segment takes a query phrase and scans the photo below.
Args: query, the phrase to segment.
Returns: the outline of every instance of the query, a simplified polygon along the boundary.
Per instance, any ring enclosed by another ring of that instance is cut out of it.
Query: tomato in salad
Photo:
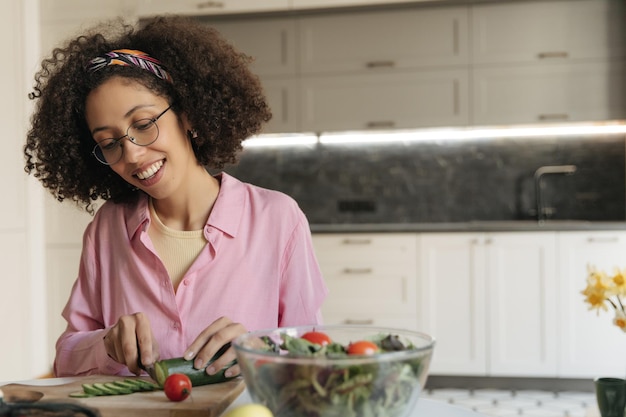
[[[191,393],[192,388],[192,384],[190,379],[187,375],[179,373],[175,373],[168,376],[164,383],[163,388],[166,395],[169,400],[177,402],[185,400]]]
[[[353,342],[348,345],[347,352],[350,355],[370,355],[374,354],[379,351],[379,347],[374,343],[370,341],[362,340],[361,341]]]
[[[303,334],[301,338],[306,340],[312,343],[317,344],[323,346],[329,345],[332,341],[330,337],[326,334],[322,332],[316,331],[310,331]]]

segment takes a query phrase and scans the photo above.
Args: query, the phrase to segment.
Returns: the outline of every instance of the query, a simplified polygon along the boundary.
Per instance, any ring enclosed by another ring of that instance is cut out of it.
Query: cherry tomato
[[[353,342],[349,344],[347,351],[349,355],[371,355],[376,353],[379,349],[377,345],[373,342],[369,341],[362,340],[362,341]]]
[[[176,373],[170,375],[167,377],[163,386],[163,389],[168,399],[172,401],[182,401],[186,399],[191,393],[192,388],[192,384],[190,378],[184,374]]]
[[[322,332],[314,331],[310,331],[303,334],[301,338],[306,340],[312,343],[317,344],[323,346],[327,345],[331,343],[330,337],[326,334]]]

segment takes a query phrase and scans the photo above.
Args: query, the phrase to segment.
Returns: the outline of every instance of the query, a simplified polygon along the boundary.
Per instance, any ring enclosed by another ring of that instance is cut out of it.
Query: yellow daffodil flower
[[[588,266],[587,285],[585,289],[581,292],[585,297],[585,301],[589,306],[589,310],[595,310],[599,314],[600,310],[608,310],[608,304],[612,307],[615,312],[615,316],[613,320],[613,324],[620,328],[624,332],[626,332],[626,312],[621,297],[626,297],[626,270],[621,270],[617,269],[614,275],[610,276],[592,266]]]
[[[626,313],[623,312],[625,311],[620,310],[616,310],[614,320],[613,318],[613,323],[618,327],[624,332],[626,332]]]

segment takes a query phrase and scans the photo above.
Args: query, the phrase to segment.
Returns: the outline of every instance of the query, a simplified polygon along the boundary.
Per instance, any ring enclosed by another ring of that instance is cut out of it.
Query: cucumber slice
[[[82,384],[83,391],[87,394],[89,395],[96,396],[106,395],[106,393],[96,387],[92,384]]]
[[[118,387],[124,389],[129,390],[132,392],[138,392],[143,390],[142,387],[137,384],[131,383],[124,381],[114,381],[111,383]]]
[[[125,379],[124,382],[134,385],[141,391],[153,391],[159,389],[160,389],[160,387],[154,383],[145,380],[139,379]]]
[[[109,388],[103,383],[94,383],[93,386],[94,388],[98,389],[103,392],[103,395],[116,395],[116,391],[113,390]]]
[[[131,390],[126,388],[121,387],[117,385],[112,382],[107,382],[109,383],[104,383],[104,386],[114,392],[114,395],[126,395],[135,392]]]

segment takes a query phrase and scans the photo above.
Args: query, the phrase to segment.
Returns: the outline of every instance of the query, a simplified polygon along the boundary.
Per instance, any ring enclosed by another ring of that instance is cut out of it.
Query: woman
[[[113,33],[111,24],[98,28],[53,51],[52,57],[43,61],[32,96],[38,100],[25,147],[26,169],[60,200],[72,199],[94,213],[94,199],[106,200],[85,231],[79,272],[63,314],[68,326],[58,340],[54,371],[57,376],[93,374],[139,374],[158,358],[185,357],[201,370],[222,346],[246,331],[272,327],[321,323],[320,307],[327,293],[313,250],[308,222],[294,200],[283,194],[241,182],[225,173],[212,176],[206,168],[220,168],[235,161],[243,140],[258,132],[271,115],[257,78],[248,70],[248,60],[211,29],[182,17],[157,17],[138,29],[122,24],[118,33]],[[205,370],[212,375],[235,358],[232,347]],[[226,377],[240,373],[237,364],[226,371]]]

